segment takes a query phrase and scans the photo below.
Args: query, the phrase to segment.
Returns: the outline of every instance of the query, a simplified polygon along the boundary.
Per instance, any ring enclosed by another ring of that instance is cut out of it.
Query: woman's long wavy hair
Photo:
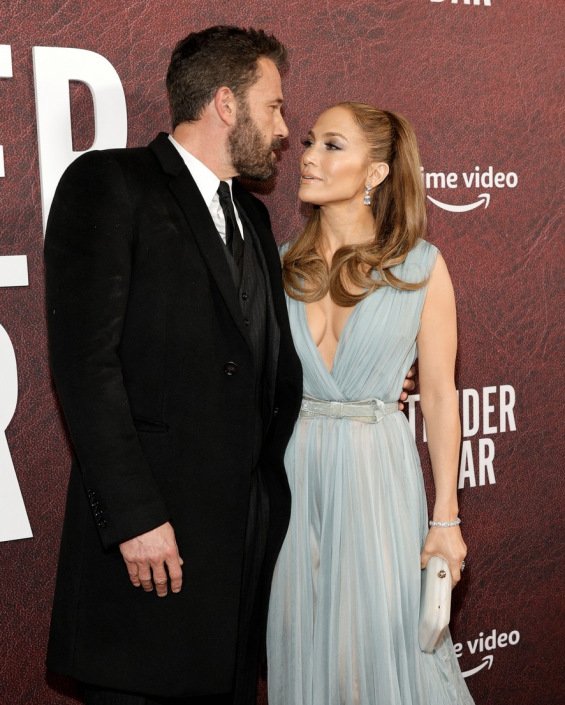
[[[369,243],[344,246],[335,251],[330,268],[318,249],[321,233],[320,207],[314,207],[301,235],[283,256],[283,278],[285,289],[289,296],[305,302],[313,302],[322,299],[328,292],[335,303],[345,307],[353,306],[380,287],[389,285],[400,289],[413,290],[422,287],[426,282],[409,283],[397,278],[390,268],[403,262],[408,253],[425,233],[426,225],[425,195],[421,174],[419,153],[414,131],[409,122],[399,114],[378,109],[365,103],[344,102],[334,106],[348,109],[366,137],[369,148],[369,162],[386,162],[390,172],[371,194],[371,207],[375,223],[374,240]],[[351,287],[363,290],[358,294],[351,293]],[[381,276],[372,277],[374,271]]]

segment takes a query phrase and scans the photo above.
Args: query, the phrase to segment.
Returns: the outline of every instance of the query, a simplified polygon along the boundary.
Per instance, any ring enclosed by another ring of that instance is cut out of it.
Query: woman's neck
[[[356,207],[354,209],[338,205],[321,206],[320,225],[321,237],[320,244],[324,254],[330,259],[337,250],[341,247],[368,243],[374,241],[375,235],[374,229],[375,225],[371,209],[365,206],[363,211]]]

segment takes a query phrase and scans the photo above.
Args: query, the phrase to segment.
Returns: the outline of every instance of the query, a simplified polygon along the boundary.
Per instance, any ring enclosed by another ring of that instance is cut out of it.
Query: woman
[[[454,584],[459,581],[466,551],[458,523],[456,481],[460,431],[454,373],[456,350],[456,321],[454,295],[446,265],[435,247],[421,239],[425,231],[425,204],[417,145],[412,128],[401,116],[358,103],[342,103],[321,114],[303,145],[299,199],[315,206],[303,233],[283,255],[283,274],[294,341],[303,366],[305,401],[285,458],[293,499],[290,527],[277,564],[271,595],[268,632],[269,705],[469,705],[473,702],[460,673],[450,637],[446,635],[434,654],[423,653],[418,646],[420,571],[433,553],[447,558]],[[426,501],[418,454],[406,419],[395,404],[405,375],[418,353],[420,390],[435,487],[433,522],[448,525],[428,527]]]

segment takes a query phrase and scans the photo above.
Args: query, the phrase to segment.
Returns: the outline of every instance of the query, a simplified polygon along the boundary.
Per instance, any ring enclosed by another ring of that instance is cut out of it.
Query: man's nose
[[[282,139],[286,139],[289,135],[289,131],[287,126],[281,114],[276,128],[276,135]]]

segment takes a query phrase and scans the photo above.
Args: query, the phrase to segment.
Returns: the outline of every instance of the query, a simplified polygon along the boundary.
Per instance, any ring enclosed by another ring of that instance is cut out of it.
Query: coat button
[[[243,301],[247,301],[248,300],[248,296],[247,292],[243,291],[241,294],[241,297]]]
[[[244,320],[244,324],[247,328],[248,326],[249,328],[250,322],[248,318],[245,318]]]
[[[277,406],[276,405],[273,409],[273,416],[277,416],[279,412],[279,407]]]
[[[229,362],[225,363],[223,369],[225,374],[229,376],[232,376],[237,372],[238,366],[235,362]]]

